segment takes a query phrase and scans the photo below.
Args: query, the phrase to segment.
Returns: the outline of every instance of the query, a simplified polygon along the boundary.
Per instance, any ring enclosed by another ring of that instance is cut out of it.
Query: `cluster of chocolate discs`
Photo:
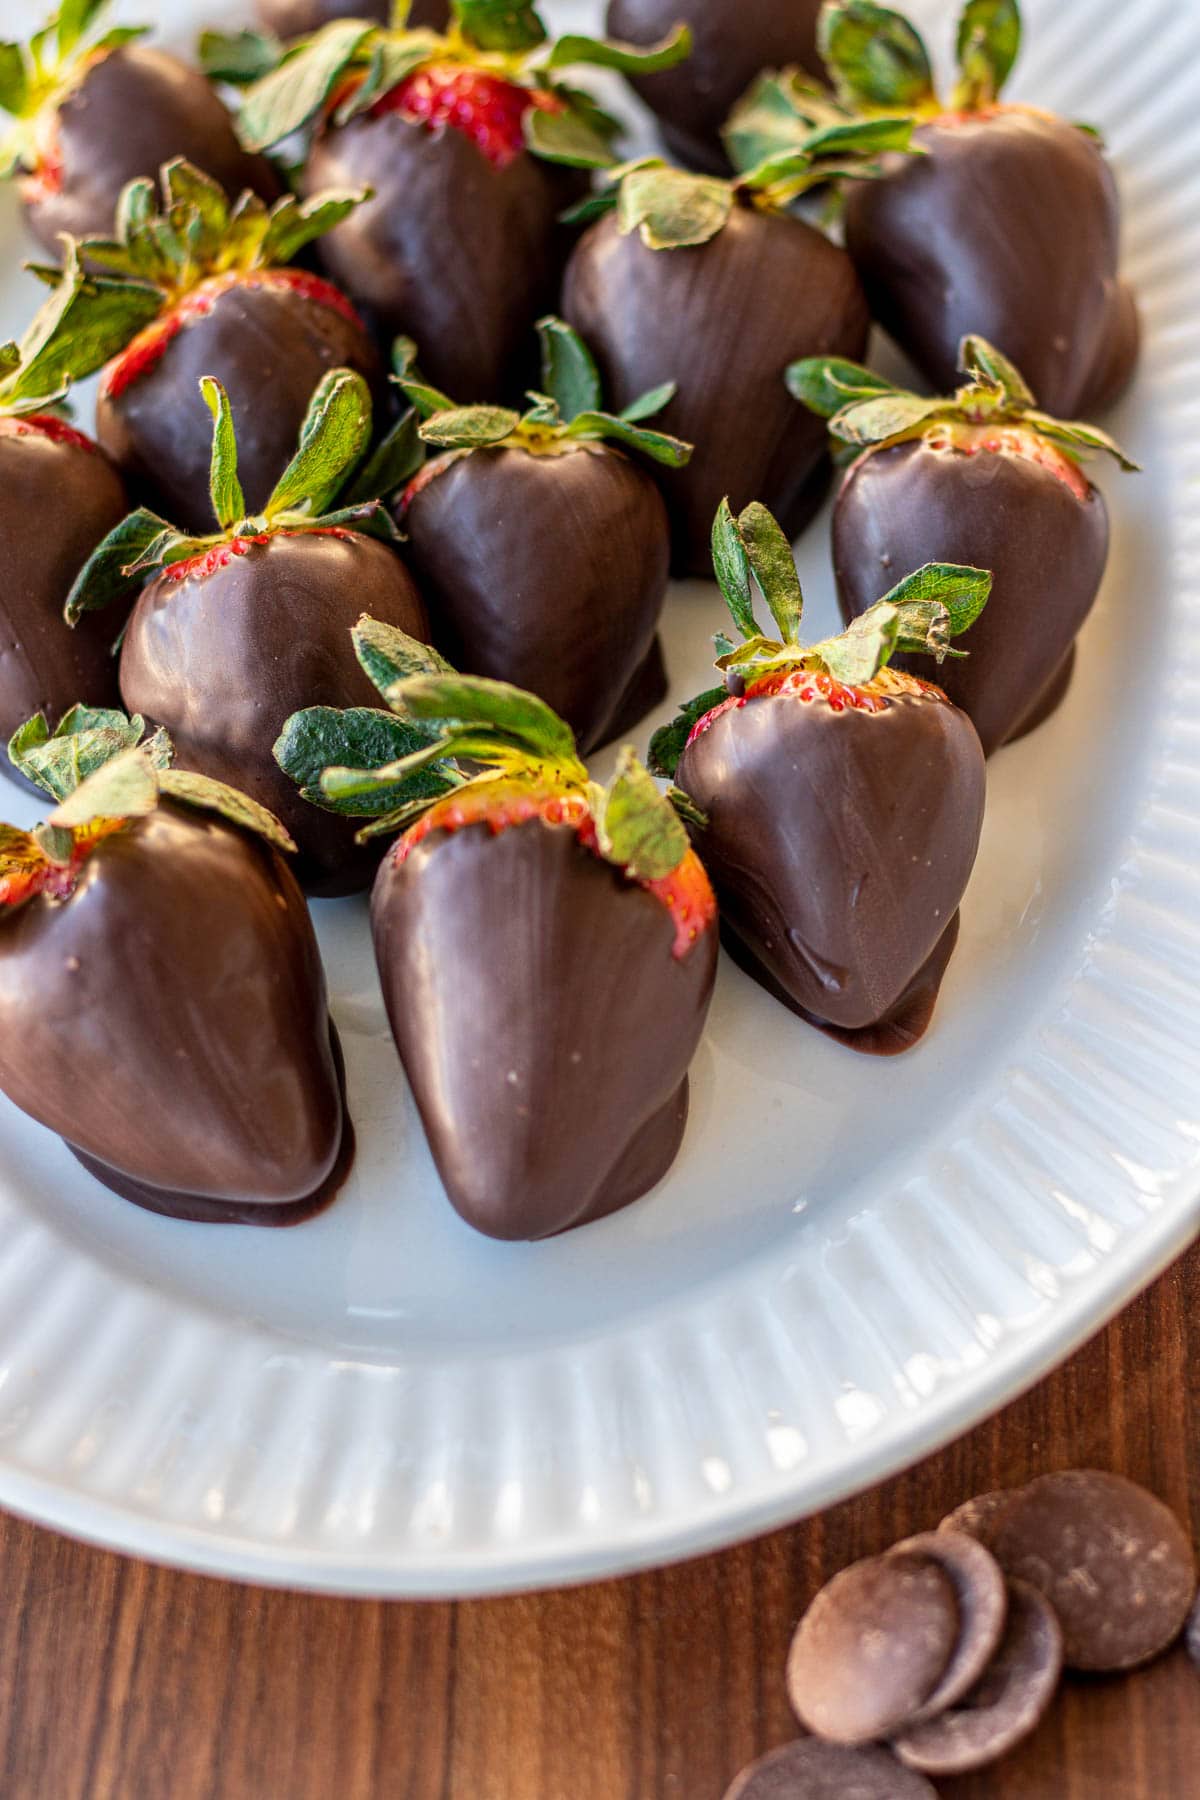
[[[1053,1700],[1063,1668],[1095,1674],[1136,1669],[1171,1647],[1186,1629],[1188,1650],[1200,1666],[1200,1605],[1193,1548],[1175,1515],[1150,1492],[1123,1477],[1096,1470],[1043,1475],[1022,1489],[988,1494],[966,1502],[930,1531],[844,1569],[819,1592],[796,1629],[787,1664],[787,1693],[799,1721],[811,1735],[776,1750],[737,1777],[726,1800],[933,1800],[929,1777],[965,1774],[1003,1757],[1035,1729]]]

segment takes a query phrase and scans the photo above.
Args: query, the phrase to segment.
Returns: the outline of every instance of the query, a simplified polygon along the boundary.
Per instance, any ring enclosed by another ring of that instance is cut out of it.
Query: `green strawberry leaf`
[[[129,717],[121,711],[76,706],[63,716],[52,733],[43,713],[26,722],[11,738],[8,747],[9,760],[22,775],[57,800],[63,801],[90,775],[122,751],[138,745],[146,729],[140,716]]]
[[[278,266],[291,262],[301,249],[331,230],[371,196],[371,189],[324,190],[301,203],[291,196],[284,197],[270,211],[266,230],[258,254],[258,260],[265,266]]]
[[[109,4],[111,0],[62,0],[55,18],[58,56],[65,59],[75,47],[88,33],[93,25]]]
[[[17,118],[25,116],[30,100],[30,90],[29,72],[24,51],[20,44],[13,42],[0,42],[0,109]]]
[[[546,40],[547,34],[534,5],[525,0],[451,0],[454,20],[468,42],[483,50],[519,53],[535,49]]]
[[[1016,367],[1006,356],[980,336],[972,334],[962,340],[959,352],[959,366],[972,382],[999,389],[1006,408],[1021,410],[1035,405],[1035,396]]]
[[[248,89],[237,123],[238,134],[245,147],[253,152],[269,149],[318,115],[350,67],[368,46],[377,28],[366,21],[350,19],[332,22],[288,54],[278,66]]]
[[[224,33],[213,30],[202,31],[198,43],[198,59],[202,70],[210,80],[237,86],[246,86],[262,79],[276,68],[285,54],[285,47],[272,33],[243,28],[240,32]]]
[[[402,759],[436,741],[427,730],[404,722],[388,711],[366,708],[337,709],[323,706],[299,711],[288,719],[273,749],[276,762],[298,785],[305,800],[324,809],[355,817],[373,817],[419,799],[428,804],[454,785],[449,771],[439,771],[437,764],[415,772],[407,782],[395,783],[366,797],[331,798],[321,788],[321,779],[327,768],[344,767],[373,771]]]
[[[569,726],[536,696],[503,682],[452,673],[406,677],[392,684],[385,692],[385,700],[403,716],[438,725],[452,742],[455,754],[474,754],[458,748],[471,733],[494,733],[502,744],[518,749],[533,758],[575,766],[578,762],[574,735]]]
[[[592,786],[590,794],[598,847],[603,857],[625,871],[632,879],[654,881],[664,879],[677,869],[690,848],[686,829],[668,798],[661,792],[630,746],[624,746],[620,752],[613,780],[607,789]]]
[[[492,406],[456,407],[435,414],[420,425],[419,434],[422,440],[439,448],[462,448],[475,449],[497,444],[512,436],[520,424],[520,415],[508,409]]]
[[[268,520],[279,514],[300,510],[320,514],[331,504],[359,462],[369,442],[372,425],[372,406],[369,388],[361,375],[345,367],[328,372],[315,392],[301,430],[298,449],[269,498],[265,510]]]
[[[796,644],[803,608],[803,597],[790,544],[774,517],[760,502],[753,502],[735,519],[718,512],[722,560],[728,570],[739,554],[756,580],[785,644]],[[745,571],[739,563],[733,578],[740,604]],[[751,603],[747,598],[751,631],[755,630]],[[740,627],[742,620],[731,602],[730,609]],[[714,526],[714,560],[719,530]],[[721,569],[717,575],[724,591]]]
[[[572,103],[559,111],[536,105],[529,107],[524,116],[523,132],[526,148],[540,159],[572,167],[604,169],[610,167],[614,161],[609,134],[601,128],[596,115]]]
[[[992,572],[968,565],[929,563],[906,577],[883,597],[883,602],[893,606],[898,611],[902,650],[926,650],[942,659],[947,639],[961,635],[977,620],[988,600],[993,584]],[[936,641],[930,636],[936,623],[938,627]]]
[[[837,637],[814,644],[807,653],[814,661],[820,663],[834,679],[850,686],[859,686],[871,680],[888,662],[898,646],[900,614],[897,608],[886,601],[880,601],[850,622],[845,631]]]
[[[130,819],[150,815],[158,805],[160,776],[141,746],[122,751],[99,766],[58,804],[47,820],[50,825],[70,830],[85,826],[98,818]]]
[[[649,749],[649,766],[652,773],[659,776],[673,777],[692,731],[699,720],[729,697],[723,685],[707,690],[682,707],[674,719],[656,731],[652,736]]]
[[[584,412],[577,415],[562,435],[568,438],[615,440],[663,465],[678,468],[685,466],[693,455],[693,445],[663,433],[647,430],[625,418],[601,412]]]
[[[226,531],[245,517],[245,502],[242,488],[238,478],[238,453],[232,414],[226,390],[220,382],[211,376],[204,376],[200,383],[201,392],[214,421],[210,474],[210,494],[213,511],[219,525]]]
[[[839,97],[852,109],[886,111],[917,108],[936,99],[929,57],[919,33],[898,13],[868,0],[828,0],[820,16],[818,36],[820,54],[832,74]]]
[[[137,509],[120,522],[97,547],[76,577],[65,606],[67,624],[76,625],[84,613],[104,608],[113,601],[134,591],[141,585],[140,571],[146,567],[147,552],[174,534],[167,522],[145,509]]]
[[[162,297],[150,288],[86,275],[80,270],[76,246],[70,245],[57,287],[38,310],[20,345],[20,368],[7,372],[0,387],[0,412],[32,410],[39,404],[58,397],[72,380],[81,380],[95,372],[161,311]]]
[[[296,850],[295,842],[274,814],[247,795],[223,782],[202,774],[170,768],[160,771],[157,778],[158,790],[164,798],[217,815],[224,821],[257,834],[279,850],[290,853]]]
[[[769,158],[796,148],[818,123],[844,117],[825,90],[818,86],[805,71],[792,67],[779,70],[764,70],[735,106],[721,132],[728,158],[737,171],[750,170]]]
[[[584,340],[563,320],[552,314],[538,320],[537,327],[541,345],[542,388],[557,404],[562,419],[569,423],[582,413],[599,411],[603,404],[603,390],[596,363]]]
[[[421,380],[401,374],[399,384],[411,404],[423,419],[427,419],[437,413],[454,411],[457,405],[448,395]]]
[[[347,506],[378,500],[388,500],[408,483],[426,461],[426,452],[418,431],[418,416],[414,408],[410,408],[390,428],[356,474],[342,497]]]
[[[745,640],[757,636],[758,628],[754,613],[750,561],[727,498],[721,502],[714,520],[711,537],[712,554],[717,581],[735,623]]]
[[[618,223],[622,236],[638,231],[644,244],[654,251],[701,245],[713,239],[727,224],[734,202],[734,188],[728,181],[692,174],[654,161],[633,168],[620,180],[617,207]]]
[[[673,380],[661,384],[636,398],[620,411],[619,418],[627,422],[637,422],[654,416],[665,408],[674,397],[678,386]]]
[[[335,124],[340,127],[371,108],[380,97],[388,93],[417,68],[437,54],[443,41],[437,33],[422,31],[406,34],[402,41],[379,37],[370,44],[370,58],[363,81],[352,88],[348,96],[337,108],[333,116]]]
[[[784,374],[788,391],[811,411],[830,420],[852,402],[875,395],[896,395],[904,392],[890,381],[857,363],[839,357],[819,356],[800,360],[790,365]]]
[[[453,668],[434,648],[389,625],[363,614],[352,629],[352,639],[357,660],[368,678],[383,696],[399,682],[416,675],[454,674]]]
[[[670,34],[653,44],[641,46],[608,39],[597,39],[583,34],[565,34],[554,42],[548,55],[539,67],[551,71],[573,65],[585,65],[606,68],[631,77],[673,68],[691,54],[693,38],[690,27],[679,24]]]
[[[914,429],[923,422],[947,411],[948,404],[944,399],[924,397],[897,391],[860,402],[852,402],[831,419],[830,431],[847,444],[861,446],[875,445]]]
[[[1140,472],[1141,465],[1129,457],[1112,437],[1097,427],[1078,421],[1060,421],[1035,409],[1027,409],[1022,416],[1025,423],[1077,458],[1095,452],[1103,452],[1113,456],[1125,472]]]
[[[972,111],[988,106],[998,98],[1010,74],[1020,49],[1022,27],[1018,0],[966,0],[958,25],[956,48],[960,76],[951,104],[957,109]]]

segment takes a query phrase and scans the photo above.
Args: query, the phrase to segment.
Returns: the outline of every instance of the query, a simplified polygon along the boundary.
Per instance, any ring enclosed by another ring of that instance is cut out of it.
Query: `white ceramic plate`
[[[1016,94],[1103,125],[1121,174],[1127,217],[1126,263],[1144,301],[1148,343],[1137,391],[1112,423],[1147,473],[1104,479],[1116,517],[1113,560],[1067,705],[1049,726],[995,759],[985,839],[934,1028],[918,1050],[895,1063],[859,1058],[804,1027],[725,961],[693,1080],[692,1120],[679,1164],[655,1194],[615,1218],[535,1248],[488,1243],[459,1223],[442,1196],[384,1023],[361,901],[317,908],[361,1146],[354,1180],[331,1212],[288,1233],[180,1225],[137,1211],[87,1179],[61,1144],[0,1100],[0,1504],[87,1538],[196,1569],[298,1586],[387,1595],[479,1592],[610,1574],[716,1546],[802,1515],[883,1477],[970,1425],[1067,1353],[1185,1246],[1200,1224],[1200,193],[1200,4],[1195,0],[1033,0]],[[705,684],[708,635],[722,618],[714,589],[691,583],[668,606],[667,649],[675,697]],[[20,328],[37,290],[15,267],[25,247],[12,205],[4,215],[0,325]],[[826,520],[800,546],[813,625],[832,624]],[[952,7],[925,0],[912,9],[944,46]],[[191,0],[162,10],[185,41],[207,9]],[[597,5],[549,6],[558,22],[595,21]],[[26,1],[0,0],[0,26],[28,22]],[[7,813],[29,822],[34,813],[6,786]]]

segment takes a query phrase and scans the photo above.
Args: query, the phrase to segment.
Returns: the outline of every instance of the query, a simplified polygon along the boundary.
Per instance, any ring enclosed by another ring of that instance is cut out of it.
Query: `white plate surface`
[[[1111,423],[1146,467],[1140,478],[1100,474],[1114,509],[1114,556],[1067,704],[1051,725],[995,759],[984,842],[933,1031],[899,1062],[861,1059],[802,1026],[726,961],[693,1079],[692,1121],[678,1165],[652,1197],[610,1220],[537,1247],[490,1244],[459,1223],[442,1196],[386,1029],[360,900],[316,908],[362,1148],[352,1182],[335,1208],[305,1227],[280,1233],[174,1224],[131,1208],[86,1178],[61,1144],[0,1100],[0,1504],[85,1537],[197,1569],[298,1586],[394,1595],[496,1590],[614,1573],[729,1542],[831,1503],[958,1433],[1063,1356],[1182,1249],[1200,1224],[1200,327],[1200,4],[1195,0],[1030,0],[1027,45],[1013,92],[1105,128],[1127,206],[1126,267],[1141,289],[1149,341],[1136,391]],[[665,630],[674,697],[705,685],[708,636],[722,618],[714,589],[691,583],[672,594]],[[5,203],[0,325],[19,330],[36,297],[14,208]],[[825,518],[799,552],[815,629],[833,623]],[[191,1],[162,9],[183,40],[208,9]],[[952,8],[925,0],[911,10],[945,42]],[[26,1],[0,0],[4,36],[28,22]],[[550,5],[557,22],[595,20],[596,6]],[[5,786],[6,813],[28,823],[35,811]]]

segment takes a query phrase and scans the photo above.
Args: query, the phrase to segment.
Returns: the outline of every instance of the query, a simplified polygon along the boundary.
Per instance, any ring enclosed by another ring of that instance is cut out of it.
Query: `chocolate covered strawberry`
[[[104,359],[110,346],[98,308],[97,284],[83,276],[72,252],[55,293],[43,305],[20,343],[0,346],[0,743],[36,711],[59,717],[79,698],[101,707],[118,700],[116,665],[111,653],[112,630],[91,623],[73,634],[63,622],[63,608],[76,576],[101,539],[123,518],[128,506],[120,478],[98,446],[69,423],[61,410],[71,379],[87,377]]]
[[[682,7],[677,0],[608,0],[607,28],[614,36],[633,43],[646,43],[662,37],[680,15],[687,16],[694,38],[690,57],[675,69],[634,79],[634,87],[657,117],[664,141],[674,156],[687,165],[721,174],[729,168],[720,132],[731,109],[761,71],[798,63],[818,78],[824,73],[815,42],[821,0],[694,0]]]
[[[246,192],[232,208],[217,185],[190,164],[176,160],[162,170],[163,212],[157,214],[154,184],[135,181],[121,195],[116,240],[85,239],[80,253],[107,277],[97,312],[118,351],[102,374],[97,405],[97,435],[139,499],[197,533],[208,526],[209,437],[194,399],[197,382],[208,373],[222,380],[243,423],[241,475],[250,511],[261,510],[290,457],[313,390],[327,370],[345,365],[381,382],[378,352],[346,296],[323,278],[287,265],[299,251],[350,213],[361,196],[330,192],[302,204],[288,196],[269,210],[257,196]]]
[[[940,679],[949,698],[972,718],[986,754],[1030,729],[1053,711],[1066,689],[1075,653],[1074,640],[1094,604],[1107,562],[1109,530],[1106,502],[1080,466],[1080,456],[1102,449],[1133,469],[1111,438],[1091,425],[1059,421],[1037,410],[1033,394],[1010,362],[984,340],[969,337],[962,346],[961,367],[969,380],[950,397],[929,398],[904,391],[859,366],[818,359],[793,366],[788,377],[791,390],[815,412],[830,418],[830,432],[856,456],[841,485],[833,520],[833,551],[840,603],[847,622],[868,609],[880,584],[893,573],[931,561],[973,561],[993,571],[989,605],[964,640],[968,658],[945,663]]]
[[[394,486],[386,470],[391,440],[356,474],[371,436],[371,398],[362,377],[344,368],[328,374],[313,397],[296,454],[260,513],[249,513],[242,490],[230,402],[220,384],[206,377],[202,391],[213,416],[211,494],[218,531],[203,537],[187,535],[144,509],[130,515],[97,549],[75,584],[67,609],[72,622],[126,594],[138,596],[120,647],[120,688],[126,706],[172,733],[180,767],[230,782],[279,815],[299,844],[298,874],[311,891],[325,895],[365,887],[374,866],[348,827],[303,805],[272,759],[272,746],[284,720],[303,702],[351,706],[373,693],[355,661],[347,631],[365,605],[387,623],[421,635],[427,627],[418,591],[394,550],[395,528],[372,494]]]
[[[29,225],[46,248],[57,253],[60,236],[110,235],[120,194],[130,180],[154,176],[163,163],[179,155],[197,163],[231,196],[248,187],[272,198],[279,185],[266,159],[247,154],[236,137],[231,117],[205,77],[175,57],[137,42],[148,28],[101,28],[109,0],[65,0],[43,31],[27,45],[0,44],[0,106],[14,121],[0,140],[0,176],[16,178]]]
[[[434,741],[371,773],[362,715],[303,714],[290,722],[278,753],[318,801],[384,813],[368,832],[401,832],[380,868],[371,902],[376,955],[393,1034],[449,1198],[464,1219],[492,1237],[537,1239],[595,1220],[639,1198],[664,1176],[679,1150],[688,1111],[688,1069],[703,1030],[714,982],[717,945],[713,892],[671,805],[627,750],[608,789],[590,782],[569,728],[538,698],[502,683],[456,675],[419,646],[364,619],[356,633],[360,652],[404,731],[434,729]],[[434,779],[442,797],[408,798],[412,781]],[[385,729],[390,715],[376,713],[373,730]],[[455,757],[467,758],[470,775],[454,769]]]
[[[1016,0],[967,0],[958,25],[959,80],[948,102],[938,98],[922,39],[899,14],[865,0],[826,5],[821,22],[821,48],[844,100],[866,112],[911,108],[920,123],[913,139],[924,155],[896,160],[883,181],[851,190],[846,199],[846,241],[867,289],[874,313],[938,392],[954,384],[958,345],[967,333],[980,333],[1018,366],[1047,411],[1068,417],[1095,413],[1117,396],[1135,367],[1140,332],[1132,289],[1119,278],[1119,202],[1112,173],[1095,133],[1029,105],[1004,103],[999,98],[1019,49],[1021,22]]]
[[[306,127],[312,143],[300,180],[306,194],[330,185],[370,186],[372,199],[326,238],[322,252],[326,268],[388,330],[417,338],[428,378],[448,391],[507,395],[521,391],[520,360],[533,322],[553,303],[569,240],[556,222],[562,207],[579,193],[579,178],[568,171],[607,164],[615,125],[586,95],[562,82],[559,72],[570,64],[597,63],[631,72],[669,66],[688,51],[685,30],[644,52],[575,35],[550,43],[533,5],[454,0],[450,33],[374,27],[364,21],[335,23],[292,51],[279,68],[249,91],[239,123],[245,143],[263,149]]]
[[[976,857],[984,811],[986,763],[971,721],[936,686],[887,666],[897,650],[922,650],[940,660],[954,655],[949,640],[970,626],[986,600],[991,577],[977,568],[935,564],[911,574],[837,638],[802,647],[798,638],[803,600],[788,542],[766,508],[754,503],[736,519],[724,504],[714,524],[713,553],[720,582],[743,642],[717,639],[726,685],[699,696],[651,744],[652,767],[672,775],[702,818],[692,829],[720,900],[728,948],[748,972],[793,1011],[856,1049],[891,1055],[907,1049],[926,1031],[958,932],[958,908]],[[760,635],[752,595],[755,582],[766,600],[780,637]]]
[[[670,535],[665,506],[652,476],[627,452],[634,451],[675,469],[686,463],[691,448],[640,423],[668,402],[670,383],[644,396],[619,418],[604,411],[601,385],[587,346],[563,321],[548,317],[538,325],[543,347],[542,389],[524,416],[497,406],[453,407],[446,397],[414,381],[404,385],[424,418],[419,434],[434,454],[404,491],[396,516],[408,541],[407,556],[430,611],[433,639],[459,668],[534,691],[568,722],[584,753],[629,729],[665,694],[666,682],[657,628],[668,586]]]
[[[58,801],[45,824],[30,832],[0,825],[0,1089],[23,1110],[58,1134],[99,1181],[138,1204],[176,1217],[217,1222],[288,1224],[311,1214],[334,1197],[354,1150],[320,956],[304,899],[280,853],[292,847],[279,822],[243,794],[171,767],[170,746],[162,733],[142,745],[142,720],[79,707],[52,733],[45,719],[32,720],[12,747],[20,768]]]
[[[781,379],[788,364],[803,355],[860,356],[870,327],[866,301],[851,260],[828,236],[786,210],[792,200],[835,170],[850,168],[868,177],[886,145],[906,143],[912,126],[885,120],[815,126],[801,147],[767,159],[735,182],[693,175],[651,159],[628,166],[573,216],[596,219],[571,256],[563,291],[563,313],[590,345],[615,406],[626,407],[668,369],[677,389],[661,416],[662,428],[697,446],[688,467],[664,476],[662,485],[672,519],[675,572],[710,575],[710,522],[723,495],[733,493],[740,503],[760,494],[794,537],[819,505],[830,475],[822,430],[789,407]]]

